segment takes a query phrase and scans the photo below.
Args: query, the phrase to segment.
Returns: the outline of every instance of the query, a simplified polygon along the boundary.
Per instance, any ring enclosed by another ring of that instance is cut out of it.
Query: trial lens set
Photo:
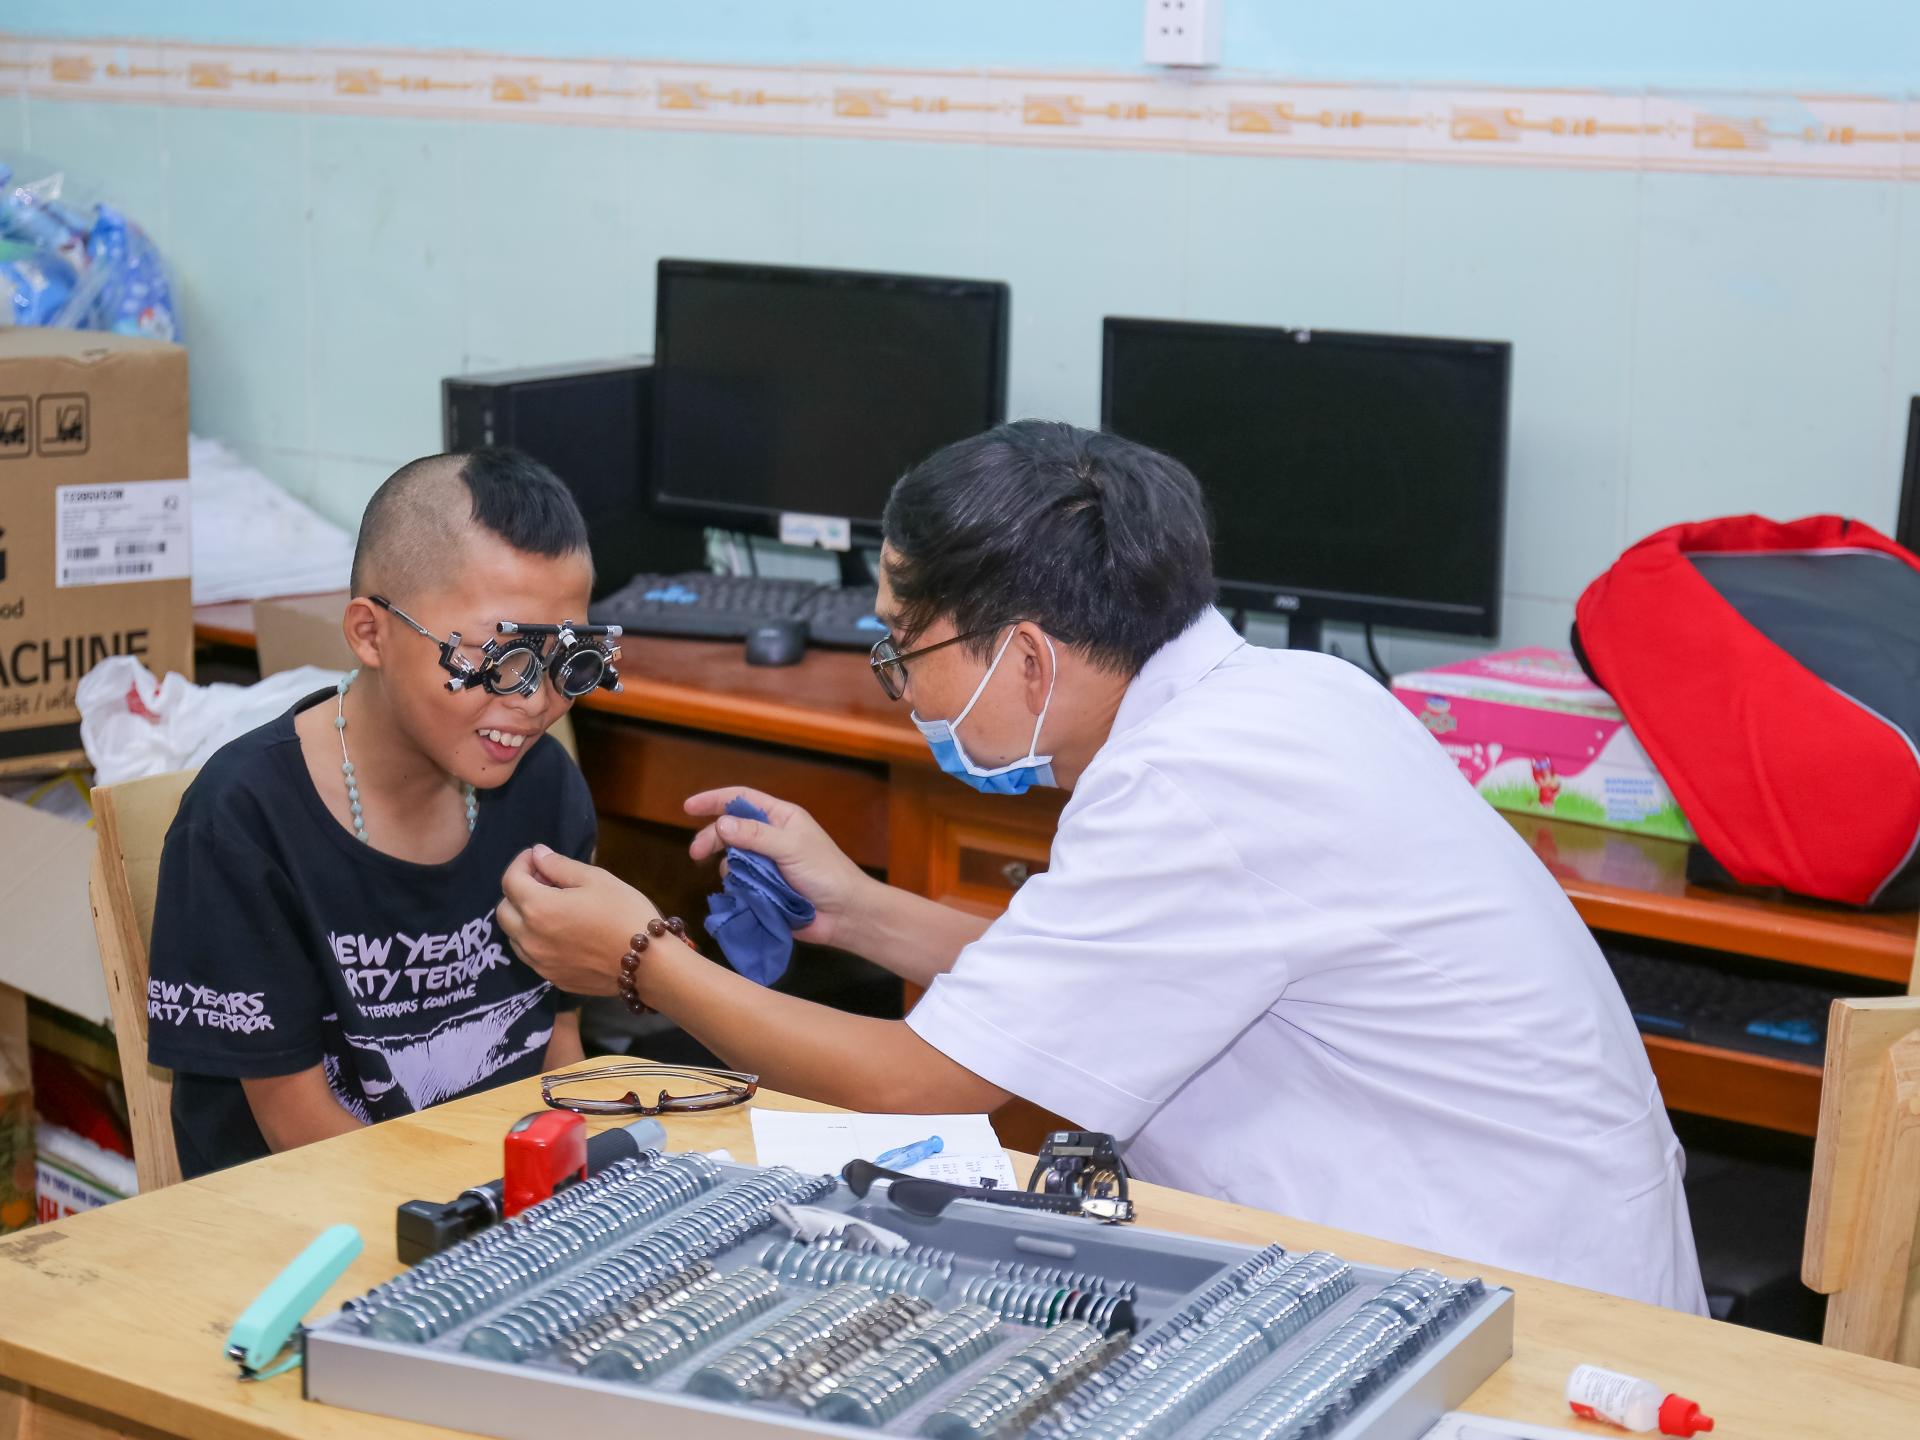
[[[312,1328],[306,1339],[307,1391],[314,1399],[514,1437],[548,1433],[557,1414],[577,1415],[585,1427],[620,1420],[696,1436],[719,1416],[750,1417],[769,1434],[885,1433],[962,1440],[1029,1434],[1048,1440],[1117,1440],[1121,1437],[1361,1437],[1387,1416],[1459,1401],[1511,1352],[1511,1293],[1417,1269],[1396,1275],[1323,1254],[1265,1250],[982,1205],[957,1205],[935,1220],[890,1209],[883,1185],[862,1201],[834,1178],[720,1163],[701,1155],[645,1151],[431,1257]],[[780,1220],[802,1205],[840,1212],[863,1222],[839,1233],[789,1239]]]

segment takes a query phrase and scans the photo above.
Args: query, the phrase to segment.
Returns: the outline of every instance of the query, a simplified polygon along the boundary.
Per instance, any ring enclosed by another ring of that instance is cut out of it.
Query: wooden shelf
[[[1682,1040],[1643,1034],[1644,1043],[1668,1108],[1811,1137],[1816,1132],[1823,1072],[1821,1067],[1710,1047]]]
[[[909,719],[909,706],[890,701],[874,681],[866,654],[822,650],[810,652],[802,665],[772,668],[747,666],[739,642],[698,641],[634,635],[621,637],[621,692],[596,691],[578,702],[582,707],[626,718],[862,761],[932,766],[927,746]]]
[[[256,637],[251,601],[234,601],[194,607],[195,638],[199,643],[230,646],[243,649],[254,649]]]
[[[1907,986],[1914,968],[1916,916],[1913,912],[1868,913],[1814,903],[1763,899],[1690,885],[1685,876],[1686,846],[1676,841],[1634,835],[1535,816],[1508,813],[1506,817],[1560,882],[1582,917],[1592,928],[1729,952]]]

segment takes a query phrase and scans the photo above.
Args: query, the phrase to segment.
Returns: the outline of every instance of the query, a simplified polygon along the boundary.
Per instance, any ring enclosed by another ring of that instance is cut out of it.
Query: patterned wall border
[[[1239,74],[1063,73],[772,68],[611,59],[575,60],[463,52],[231,47],[172,42],[50,39],[0,34],[0,92],[66,99],[357,114],[1000,144],[1205,151],[1226,154],[1357,158],[1869,179],[1920,179],[1920,99],[1837,95],[1570,91],[1323,84]]]

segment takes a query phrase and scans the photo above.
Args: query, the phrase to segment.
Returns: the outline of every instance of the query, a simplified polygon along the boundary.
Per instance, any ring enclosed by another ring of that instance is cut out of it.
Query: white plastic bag
[[[95,771],[95,784],[105,785],[202,765],[221,745],[277,717],[302,696],[337,684],[345,672],[310,666],[279,672],[249,687],[229,684],[195,685],[176,672],[159,681],[134,657],[118,656],[107,659],[89,671],[76,688],[82,743]]]

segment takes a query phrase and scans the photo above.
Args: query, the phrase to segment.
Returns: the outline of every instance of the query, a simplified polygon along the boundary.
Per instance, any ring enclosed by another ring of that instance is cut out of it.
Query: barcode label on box
[[[56,584],[61,588],[186,578],[190,576],[189,481],[173,480],[63,486],[56,489]]]

